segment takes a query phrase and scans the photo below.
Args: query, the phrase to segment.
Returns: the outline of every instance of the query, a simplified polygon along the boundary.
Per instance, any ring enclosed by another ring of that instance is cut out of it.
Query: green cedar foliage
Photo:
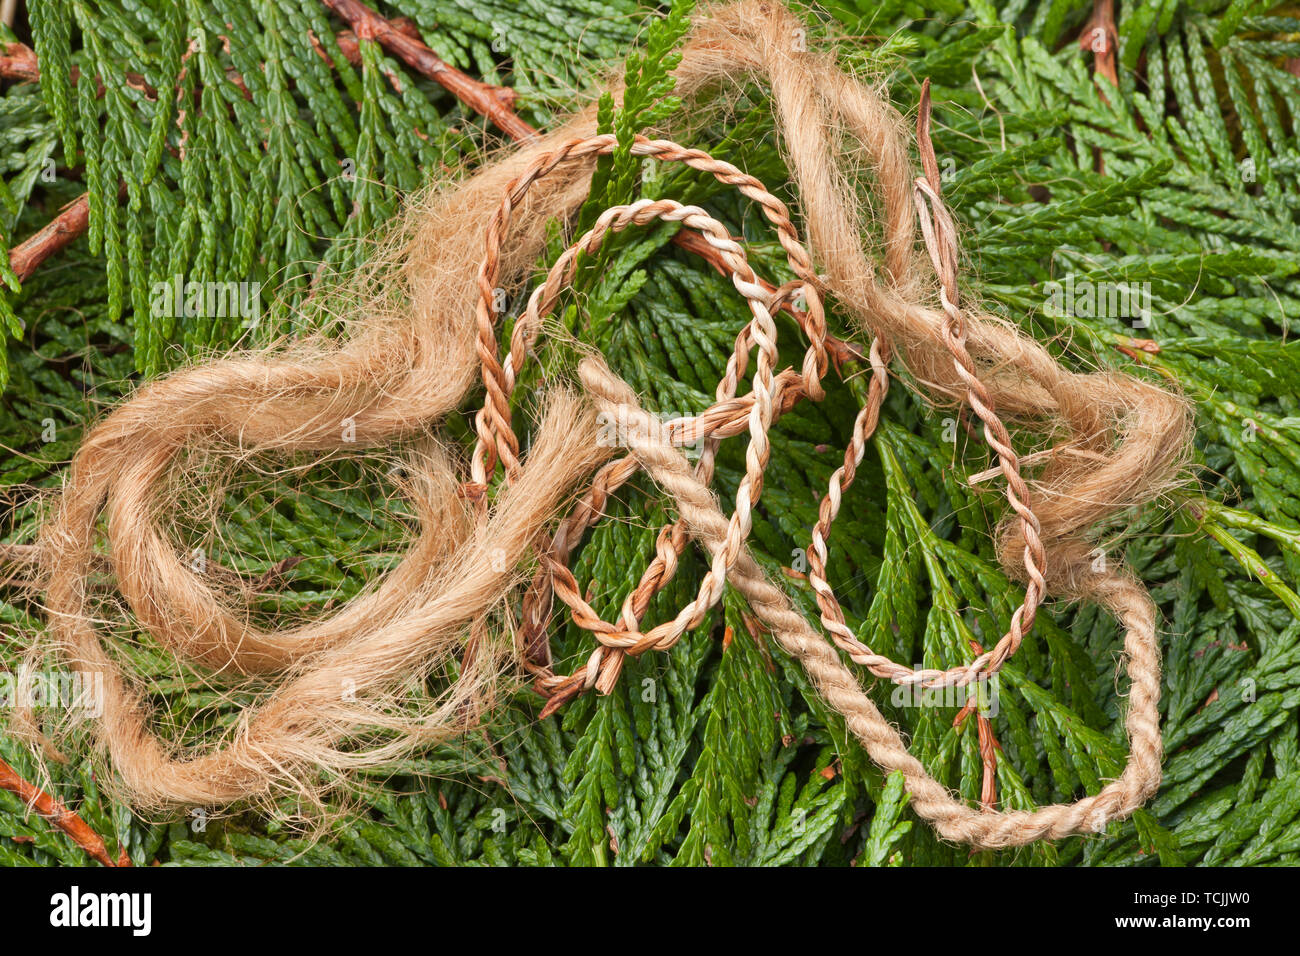
[[[140,864],[420,864],[1226,865],[1300,862],[1300,349],[1288,328],[1300,302],[1297,196],[1300,22],[1254,0],[1137,0],[1118,4],[1120,88],[1100,91],[1077,39],[1092,10],[1088,0],[830,0],[808,17],[811,45],[837,34],[880,39],[843,47],[846,62],[887,76],[898,107],[914,110],[921,77],[934,82],[935,142],[947,194],[965,230],[967,289],[1082,368],[1113,368],[1178,384],[1198,405],[1197,481],[1099,536],[1099,558],[1128,561],[1150,585],[1164,615],[1166,780],[1150,807],[1104,834],[997,854],[944,845],[910,811],[898,777],[884,777],[732,594],[670,653],[630,661],[614,694],[583,697],[541,724],[537,697],[520,690],[480,734],[363,780],[311,840],[274,815],[142,821],[104,796],[83,761],[54,767],[56,792]],[[44,81],[0,92],[0,242],[22,239],[83,190],[91,193],[92,233],[19,287],[0,256],[0,327],[9,336],[0,431],[5,541],[30,542],[40,517],[36,488],[55,486],[87,423],[135,382],[206,352],[281,332],[321,262],[346,269],[406,192],[450,165],[475,161],[493,141],[482,120],[367,41],[356,69],[341,58],[325,8],[287,0],[43,0],[31,18]],[[964,478],[989,466],[984,446],[904,388],[896,388],[833,534],[831,569],[849,623],[872,646],[904,662],[950,667],[1002,633],[1021,593],[998,569],[989,534],[1002,509],[994,486],[975,492]],[[748,241],[756,268],[773,281],[787,277],[778,246],[743,200],[705,176],[632,158],[629,137],[679,109],[664,81],[690,5],[656,9],[628,0],[393,0],[382,12],[409,16],[449,63],[520,91],[522,116],[543,126],[628,48],[631,83],[623,110],[602,102],[600,124],[619,139],[579,220],[643,194],[703,204]],[[725,280],[669,244],[673,226],[629,231],[590,260],[562,316],[574,336],[599,349],[657,413],[705,409],[747,311]],[[178,533],[250,575],[303,558],[259,608],[266,616],[315,612],[356,592],[390,564],[408,518],[383,459],[243,478],[228,493],[219,531],[181,520]],[[1097,791],[1124,763],[1119,628],[1095,608],[1051,603],[999,681],[1000,804],[1022,809]],[[753,544],[757,557],[815,615],[807,585],[780,572],[796,566],[864,389],[855,377],[780,421]],[[656,529],[673,518],[644,480],[627,489],[575,557],[576,572],[601,612],[613,615],[652,555]],[[879,683],[870,692],[933,773],[971,800],[979,794],[980,760],[972,722],[953,728],[954,707],[909,707]],[[218,693],[143,639],[124,652],[155,693],[163,731],[196,735],[223,727],[244,697]],[[151,314],[153,284],[172,278],[262,282],[273,291],[261,322]],[[699,129],[695,143],[779,188],[786,180],[762,90],[747,90],[731,126]],[[0,792],[0,864],[79,863],[81,851]],[[1146,320],[1050,307],[1053,285],[1085,289],[1130,282],[1151,291]],[[647,616],[659,621],[692,595],[704,565],[693,552]],[[31,608],[4,591],[0,622],[7,636],[41,626]],[[592,637],[563,624],[553,639],[561,667],[581,663]],[[719,458],[718,489],[726,501],[743,473],[743,449],[730,441]],[[19,744],[0,737],[0,755],[26,774],[35,770]],[[797,356],[798,331],[781,326],[785,362]],[[0,664],[16,665],[15,641],[4,640]]]

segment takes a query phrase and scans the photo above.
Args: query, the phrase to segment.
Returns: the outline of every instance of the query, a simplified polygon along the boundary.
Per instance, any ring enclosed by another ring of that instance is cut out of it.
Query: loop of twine
[[[667,200],[645,200],[604,210],[592,228],[562,253],[532,295],[512,334],[509,352],[503,362],[495,361],[495,267],[511,211],[532,184],[563,163],[615,148],[613,135],[572,142],[539,159],[511,185],[488,229],[479,282],[478,338],[487,399],[478,413],[473,482],[486,487],[494,461],[502,461],[508,483],[518,471],[518,440],[511,426],[510,399],[518,376],[548,314],[575,273],[579,253],[594,253],[609,233],[656,220],[678,222],[698,232],[720,256],[755,317],[740,332],[716,392],[717,402],[697,416],[668,423],[669,438],[677,445],[705,441],[694,473],[709,485],[719,442],[746,423],[750,436],[746,473],[738,488],[726,546],[715,554],[696,597],[671,620],[643,632],[640,624],[652,597],[671,580],[687,540],[680,521],[661,530],[653,561],[623,605],[617,623],[604,621],[585,598],[565,563],[572,548],[599,517],[601,504],[637,471],[625,459],[604,466],[543,555],[543,566],[526,597],[523,636],[526,664],[549,699],[548,714],[581,691],[595,687],[608,694],[627,655],[669,649],[720,601],[724,581],[748,535],[770,453],[766,436],[774,420],[774,397],[788,394],[782,413],[801,397],[820,398],[827,345],[823,303],[808,256],[782,202],[732,165],[664,140],[637,139],[633,154],[686,163],[736,186],[759,204],[776,229],[798,280],[770,293],[750,269],[742,247],[702,210]],[[969,384],[968,401],[985,425],[984,434],[1008,481],[1007,498],[1023,524],[1029,585],[1005,635],[992,649],[948,671],[909,668],[871,651],[852,634],[826,577],[827,546],[831,525],[877,425],[888,384],[889,341],[877,336],[870,346],[871,377],[867,400],[857,416],[843,466],[832,475],[808,549],[811,582],[828,631],[843,650],[878,677],[929,688],[960,686],[994,675],[1022,643],[1044,593],[1043,548],[1017,455],[966,350],[956,301],[955,226],[932,183],[917,179],[923,235],[945,290],[945,311],[951,318],[944,337],[959,375]],[[546,620],[536,609],[549,606],[547,591],[554,591],[569,608],[575,624],[593,633],[604,647],[573,675],[555,676],[546,644]],[[779,388],[771,371],[777,359],[775,327],[770,316],[794,294],[807,304],[793,313],[810,341],[801,372],[785,369]],[[738,400],[736,393],[754,345],[759,349],[753,393]],[[922,135],[928,118],[928,82],[922,94]],[[933,156],[927,135],[921,141]]]
[[[499,458],[509,484],[519,468],[509,405],[517,377],[563,287],[573,279],[579,252],[593,253],[609,233],[657,220],[676,222],[696,231],[719,254],[735,286],[747,300],[754,318],[740,331],[712,406],[696,416],[661,423],[643,411],[632,392],[596,360],[583,361],[581,379],[618,421],[620,442],[633,452],[603,466],[549,541],[539,537],[540,566],[524,598],[520,656],[547,698],[544,718],[589,688],[606,695],[614,688],[627,656],[670,649],[719,602],[727,578],[752,600],[759,617],[781,629],[777,640],[800,657],[820,684],[844,684],[842,665],[808,653],[806,624],[791,628],[794,613],[783,595],[778,599],[745,548],[770,455],[768,433],[777,417],[802,398],[820,399],[827,346],[823,302],[808,256],[782,203],[755,180],[698,150],[688,150],[664,140],[637,139],[634,154],[689,164],[735,186],[760,205],[777,231],[798,280],[773,290],[754,275],[739,244],[703,210],[668,200],[643,200],[605,210],[590,230],[564,251],[532,294],[513,332],[506,360],[497,363],[493,301],[495,266],[511,209],[532,184],[565,161],[614,148],[613,136],[571,142],[534,162],[511,186],[489,228],[479,284],[479,349],[487,398],[478,415],[473,481],[485,487]],[[1021,524],[1028,587],[999,643],[967,663],[945,670],[909,668],[873,651],[853,635],[826,575],[829,531],[877,425],[888,386],[891,343],[880,335],[870,343],[868,396],[855,420],[843,465],[832,474],[808,548],[809,576],[824,626],[838,648],[871,673],[899,684],[932,688],[962,686],[994,676],[1021,645],[1045,592],[1045,552],[1018,456],[966,347],[965,323],[958,303],[956,226],[943,203],[929,131],[929,81],[922,90],[918,138],[928,175],[916,179],[916,202],[924,242],[936,271],[945,318],[942,339],[1007,484],[1006,498]],[[949,835],[988,847],[1103,828],[1110,819],[1131,809],[1134,788],[1119,783],[1069,807],[1043,808],[1026,824],[1024,814],[991,812],[992,737],[981,716],[981,750],[985,758],[984,810],[978,814],[954,799],[908,753],[895,732],[856,686],[831,704],[848,718],[852,709],[872,730],[858,735],[885,769],[902,769],[919,811]],[[597,523],[611,494],[643,468],[669,489],[675,485],[682,518],[660,530],[651,562],[622,606],[617,622],[604,621],[586,598],[566,563],[585,532]],[[652,599],[673,577],[690,537],[703,539],[712,560],[695,599],[664,623],[643,630],[642,620]],[[582,668],[565,677],[554,673],[548,633],[552,594],[560,597],[575,624],[595,635],[598,645]],[[709,487],[719,441],[745,430],[751,439],[733,513],[720,528]],[[774,376],[777,353],[773,314],[797,294],[805,304],[792,310],[809,341],[801,373],[788,368]],[[1148,644],[1155,639],[1152,622],[1130,609],[1130,631]],[[753,347],[758,353],[751,394],[736,395]],[[703,440],[701,459],[687,471],[678,446]]]

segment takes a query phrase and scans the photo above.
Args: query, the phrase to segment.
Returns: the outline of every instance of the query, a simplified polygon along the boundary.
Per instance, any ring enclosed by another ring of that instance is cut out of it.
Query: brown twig
[[[85,193],[76,199],[64,206],[58,216],[35,234],[9,251],[10,265],[21,282],[25,282],[45,260],[64,249],[85,233],[89,226],[89,194]],[[118,201],[125,197],[127,191],[126,182],[119,182]]]
[[[22,43],[14,42],[5,45],[3,55],[0,55],[0,79],[30,83],[39,81],[39,70],[35,53]]]
[[[355,33],[350,30],[344,30],[337,34],[335,39],[340,52],[350,65],[358,69],[363,65],[359,42]],[[419,39],[418,27],[408,17],[397,17],[389,21],[394,28],[414,38]],[[323,46],[314,34],[309,33],[309,39],[314,49],[330,68],[335,68],[334,59]],[[394,71],[385,68],[384,72],[394,90],[400,94],[404,90],[401,81]]]
[[[349,23],[359,39],[377,40],[386,50],[420,73],[442,86],[463,103],[489,119],[503,132],[515,141],[531,138],[537,131],[514,113],[513,108],[517,95],[514,90],[481,82],[447,64],[419,39],[376,13],[358,0],[321,0],[325,5]]]
[[[970,714],[975,713],[980,756],[982,765],[982,781],[980,801],[981,806],[988,810],[996,810],[997,796],[996,780],[997,762],[997,752],[1001,749],[994,735],[990,718],[978,711],[978,698],[971,696],[953,719],[953,727],[959,729]]]
[[[6,79],[22,83],[37,83],[40,79],[40,70],[35,51],[20,42],[5,44],[4,54],[0,56],[0,79]],[[124,77],[128,85],[142,92],[151,99],[157,99],[157,91],[148,84],[143,75],[132,72],[125,72]],[[74,66],[69,73],[70,82],[74,86],[78,84],[81,76],[79,68]],[[97,98],[102,98],[106,91],[101,77],[95,76]]]
[[[83,820],[74,812],[70,811],[57,799],[24,779],[7,763],[0,758],[0,788],[16,794],[21,800],[38,814],[66,833],[91,857],[107,867],[131,866],[129,858],[124,849],[116,862],[109,854],[105,841]]]
[[[1078,42],[1081,50],[1094,52],[1094,74],[1105,77],[1113,87],[1118,88],[1117,57],[1117,31],[1115,21],[1114,0],[1094,0],[1094,8],[1092,16],[1084,26]],[[1099,89],[1101,96],[1106,99],[1105,91]]]
[[[355,67],[359,67],[362,61],[358,38],[352,30],[345,30],[336,35],[336,43],[346,59]],[[419,42],[423,42],[418,27],[412,19],[400,15],[387,21],[395,30]],[[322,55],[327,57],[322,50]]]
[[[87,231],[89,224],[89,194],[83,194],[63,208],[59,215],[34,235],[9,251],[10,265],[20,281],[25,282],[45,260],[64,249]]]
[[[1113,89],[1118,87],[1117,59],[1117,34],[1114,12],[1114,0],[1094,0],[1093,14],[1082,30],[1078,42],[1080,50],[1094,53],[1094,76],[1104,77]],[[1092,151],[1097,173],[1105,175],[1105,165],[1101,148],[1093,146]],[[1110,102],[1106,92],[1106,84],[1099,82],[1095,84],[1099,96],[1105,104]]]
[[[1130,339],[1127,346],[1118,344],[1112,346],[1118,351],[1135,361],[1140,363],[1144,361],[1138,354],[1138,352],[1149,354],[1159,354],[1161,349],[1158,343],[1150,339]]]
[[[31,237],[9,250],[10,265],[20,282],[25,282],[44,261],[64,249],[85,233],[89,226],[89,195],[84,194],[67,204],[53,220]],[[11,79],[21,82],[39,82],[40,72],[35,52],[21,43],[10,43],[5,48],[5,55],[0,58],[0,78]],[[156,98],[156,93],[136,74],[127,74],[127,81]],[[75,86],[81,75],[75,66],[70,73],[71,81]],[[103,87],[97,78],[98,94],[103,95]],[[119,196],[126,190],[123,183]]]

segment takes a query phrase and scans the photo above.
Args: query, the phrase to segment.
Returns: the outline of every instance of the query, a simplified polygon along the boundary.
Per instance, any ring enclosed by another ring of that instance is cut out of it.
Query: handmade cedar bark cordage
[[[519,284],[547,242],[546,222],[571,217],[588,191],[595,157],[614,148],[613,137],[596,135],[593,107],[462,178],[417,196],[389,245],[333,301],[348,323],[344,335],[314,335],[265,351],[239,353],[150,382],[88,432],[34,553],[49,628],[29,641],[33,662],[52,652],[69,666],[102,672],[105,698],[96,733],[126,796],[141,807],[230,804],[296,794],[309,800],[338,772],[387,763],[427,743],[461,733],[490,705],[512,662],[530,670],[551,711],[586,688],[611,689],[626,655],[668,649],[734,586],[883,770],[903,772],[913,808],[945,838],[993,848],[1099,829],[1145,802],[1160,782],[1159,663],[1154,606],[1141,584],[1115,563],[1094,574],[1086,534],[1097,523],[1155,497],[1177,478],[1188,448],[1191,418],[1183,398],[1127,375],[1068,371],[1037,341],[958,298],[956,230],[942,200],[922,104],[919,144],[925,175],[914,175],[905,122],[874,88],[841,70],[832,54],[800,51],[791,41],[801,23],[778,3],[749,1],[706,9],[696,22],[675,78],[688,115],[709,109],[719,88],[749,81],[767,85],[802,215],[798,231],[780,200],[741,170],[665,139],[639,139],[636,154],[705,170],[753,200],[773,227],[797,279],[775,289],[752,273],[741,245],[703,210],[665,199],[612,208],[549,269],[499,358],[495,289]],[[871,651],[848,628],[824,573],[830,527],[878,420],[892,362],[904,365],[935,401],[969,403],[997,459],[1011,509],[998,530],[1003,567],[1026,583],[1025,598],[1001,641],[957,669],[912,671]],[[262,454],[360,452],[416,439],[461,405],[479,380],[485,389],[468,477],[427,442],[406,469],[421,528],[401,561],[379,584],[328,616],[294,628],[264,628],[184,562],[164,533],[174,479],[195,456],[234,463]],[[1078,803],[1002,813],[967,805],[928,774],[872,703],[844,656],[876,676],[926,687],[962,686],[994,674],[1018,647],[1047,594],[1097,602],[1127,629],[1129,762],[1120,777]],[[526,454],[511,423],[514,385],[574,267],[578,249],[594,249],[611,232],[657,220],[679,221],[728,273],[751,309],[712,409],[693,417],[660,424],[596,355],[582,359],[574,388],[553,390]],[[745,546],[770,454],[769,429],[797,400],[820,400],[829,356],[851,350],[827,334],[822,302],[828,298],[870,339],[868,396],[828,490],[807,553],[825,634],[819,633],[752,559]],[[101,521],[120,594],[152,639],[182,658],[228,674],[255,675],[269,690],[212,746],[188,750],[155,734],[145,693],[117,664],[110,638],[94,619],[89,584]],[[642,469],[674,500],[680,520],[661,531],[651,565],[613,623],[598,619],[566,563],[612,491]],[[710,555],[697,596],[669,621],[642,624],[650,602],[692,539]],[[591,659],[572,676],[554,673],[546,634],[555,596],[597,640]],[[747,433],[746,471],[729,518],[708,489],[719,442]],[[809,342],[799,370],[779,370],[774,310],[792,310]],[[1004,420],[1056,444],[1032,484],[1023,478]],[[403,687],[458,658],[462,675],[434,707],[415,708]],[[704,454],[692,466],[680,446],[699,442]],[[858,187],[869,190],[878,213],[868,217]],[[41,734],[31,719],[16,721],[37,742]],[[601,440],[612,420],[618,439]]]

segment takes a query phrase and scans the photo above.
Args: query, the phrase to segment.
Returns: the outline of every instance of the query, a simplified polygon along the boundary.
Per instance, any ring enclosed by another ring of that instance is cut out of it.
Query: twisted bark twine
[[[311,336],[270,351],[236,354],[150,383],[88,433],[38,543],[36,556],[50,628],[30,642],[32,663],[51,651],[67,664],[102,672],[105,700],[97,736],[127,797],[144,806],[262,801],[287,792],[311,801],[340,772],[387,763],[417,747],[462,732],[491,705],[510,648],[555,709],[588,687],[608,692],[628,655],[669,648],[708,614],[731,582],[884,770],[902,770],[916,810],[945,837],[992,848],[1098,829],[1146,800],[1160,781],[1159,660],[1151,599],[1122,568],[1092,573],[1087,532],[1129,506],[1150,501],[1175,478],[1190,437],[1186,403],[1162,389],[1121,375],[1072,373],[1012,325],[958,303],[956,229],[940,198],[936,164],[922,125],[923,177],[914,178],[903,120],[874,89],[840,70],[833,56],[802,51],[800,22],[777,3],[750,1],[708,9],[697,22],[675,77],[685,119],[709,110],[721,85],[752,81],[768,86],[809,242],[806,248],[785,205],[743,171],[666,139],[638,139],[633,152],[706,171],[754,200],[775,229],[796,280],[776,288],[755,276],[740,245],[703,209],[650,199],[610,209],[554,263],[515,325],[505,358],[498,357],[496,291],[517,286],[546,243],[548,221],[569,218],[587,194],[595,157],[614,149],[613,137],[596,135],[594,106],[459,181],[417,199],[387,247],[348,285],[316,300],[326,314],[351,316],[343,337]],[[912,671],[871,652],[848,629],[825,574],[829,529],[880,414],[891,364],[905,366],[934,400],[970,404],[1006,478],[1010,511],[998,534],[1002,565],[1027,583],[1024,601],[998,644],[951,671]],[[1020,645],[1046,593],[1096,601],[1127,627],[1131,758],[1121,777],[1084,801],[1027,812],[993,813],[966,806],[929,775],[866,696],[836,646],[871,673],[922,686],[960,686],[993,674]],[[176,494],[196,460],[236,463],[255,457],[393,448],[409,448],[406,485],[421,527],[403,561],[379,583],[329,617],[290,629],[256,627],[247,607],[185,564],[164,531]],[[515,427],[515,384],[577,262],[612,232],[657,220],[678,221],[745,297],[751,312],[708,411],[661,425],[648,416],[628,389],[595,357],[578,367],[585,397],[554,393],[526,448]],[[812,588],[833,643],[824,641],[756,565],[745,547],[770,454],[769,431],[797,400],[819,400],[830,361],[866,355],[873,370],[866,403],[825,498],[809,548]],[[119,589],[135,617],[162,647],[228,675],[254,675],[269,688],[217,743],[188,749],[155,734],[144,688],[119,666],[89,593],[101,521]],[[614,490],[643,468],[676,500],[680,520],[660,531],[653,560],[614,623],[599,619],[566,564]],[[711,561],[695,598],[662,624],[641,623],[692,538],[705,546]],[[484,388],[467,478],[429,441],[433,424],[458,409],[477,380]],[[588,663],[569,676],[555,674],[546,631],[556,595],[599,642]],[[747,433],[746,471],[728,519],[707,491],[719,442]],[[799,369],[780,369],[774,313],[792,311],[808,341]],[[839,342],[826,330],[825,297],[872,339],[869,350]],[[1036,480],[1024,479],[1005,422],[1056,445],[1035,451]],[[460,662],[460,673],[434,705],[413,702],[408,687]],[[675,446],[699,441],[704,453],[693,467]],[[516,619],[513,598],[532,572]]]

